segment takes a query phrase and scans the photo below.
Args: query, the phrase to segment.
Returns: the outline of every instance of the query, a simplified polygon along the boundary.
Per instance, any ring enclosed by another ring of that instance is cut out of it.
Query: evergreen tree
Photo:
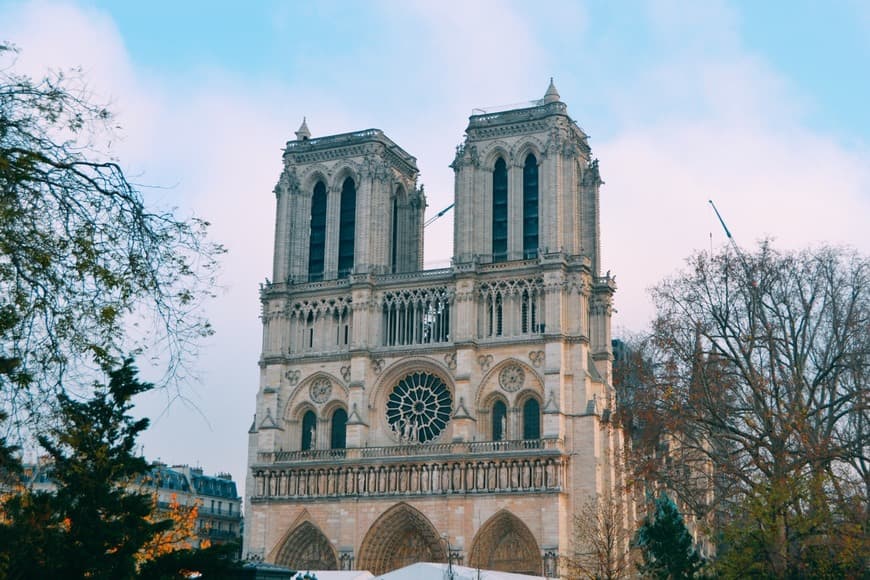
[[[636,536],[636,543],[641,549],[644,563],[637,566],[642,575],[663,580],[677,580],[697,577],[704,562],[694,547],[692,538],[676,505],[666,494],[662,493],[655,503],[655,512],[653,517],[646,516]]]
[[[137,436],[148,427],[148,419],[136,419],[130,415],[133,396],[151,389],[152,385],[140,381],[132,361],[127,358],[119,368],[108,370],[108,385],[94,385],[94,396],[88,401],[77,401],[63,391],[59,395],[59,418],[57,424],[39,439],[53,466],[52,477],[58,487],[55,494],[25,491],[7,498],[0,509],[0,578],[85,578],[121,580],[136,578],[178,578],[180,569],[193,570],[199,565],[209,572],[201,577],[219,577],[232,565],[228,550],[185,550],[156,557],[162,562],[140,564],[143,547],[174,524],[170,518],[155,518],[152,493],[137,490],[138,483],[149,467],[145,459],[134,454]]]

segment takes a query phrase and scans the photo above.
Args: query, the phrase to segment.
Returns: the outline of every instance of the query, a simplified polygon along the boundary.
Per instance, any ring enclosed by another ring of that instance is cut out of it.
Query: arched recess
[[[376,576],[418,562],[448,562],[445,547],[438,533],[426,516],[406,503],[399,503],[380,516],[372,525],[362,542],[357,568],[361,570],[367,570]]]
[[[540,439],[542,435],[542,417],[541,413],[543,405],[539,393],[531,391],[520,392],[517,398],[517,407],[520,412],[521,438],[525,440],[531,440]]]
[[[400,246],[407,236],[406,230],[406,225],[401,218],[407,212],[405,208],[408,202],[404,187],[400,183],[396,188],[391,200],[392,208],[391,221],[390,262],[391,272],[396,273],[400,271],[400,263],[401,259]]]
[[[509,181],[507,164],[503,157],[498,157],[495,162],[492,173],[492,226],[491,253],[493,262],[499,262],[508,260],[508,227]]]
[[[517,397],[528,391],[537,393],[539,397],[543,397],[543,377],[531,366],[517,358],[508,358],[493,366],[483,377],[475,397],[475,406],[479,412],[485,410],[491,403],[490,398],[495,392],[507,398],[508,406],[516,404]],[[516,392],[508,391],[501,387],[499,378],[502,371],[509,366],[519,367],[523,370],[522,391]]]
[[[276,564],[295,570],[338,570],[336,553],[330,542],[320,529],[309,521],[304,521],[288,534],[277,553],[275,560]]]
[[[469,556],[469,567],[539,576],[542,572],[542,560],[537,542],[528,527],[517,517],[506,510],[502,510],[491,517],[480,529],[475,536]]]

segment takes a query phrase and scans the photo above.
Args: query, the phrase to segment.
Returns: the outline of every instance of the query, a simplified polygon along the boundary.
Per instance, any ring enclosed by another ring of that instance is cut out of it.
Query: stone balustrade
[[[526,440],[459,442],[338,449],[321,449],[298,451],[258,452],[257,466],[262,466],[321,463],[333,463],[338,460],[382,459],[397,457],[408,457],[427,458],[450,456],[484,455],[491,453],[521,455],[529,451],[535,451],[537,456],[542,451],[552,454],[561,454],[564,450],[564,441],[560,439],[532,439]]]
[[[508,457],[452,460],[404,461],[397,463],[338,464],[318,466],[275,467],[253,466],[254,484],[251,501],[256,502],[285,499],[295,501],[342,497],[375,497],[426,496],[462,493],[559,493],[564,489],[568,460],[567,456]]]

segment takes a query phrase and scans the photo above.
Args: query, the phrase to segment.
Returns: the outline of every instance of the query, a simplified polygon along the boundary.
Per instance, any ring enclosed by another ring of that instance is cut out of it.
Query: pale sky
[[[138,412],[152,417],[152,428],[141,438],[147,458],[202,466],[208,474],[228,470],[243,490],[249,428],[254,410],[261,336],[257,285],[271,275],[275,199],[272,190],[281,170],[281,150],[306,115],[313,137],[376,127],[417,158],[432,215],[453,201],[453,173],[449,167],[472,109],[541,99],[551,75],[573,118],[588,134],[605,183],[601,191],[602,262],[618,281],[614,335],[642,329],[653,313],[645,289],[679,268],[690,252],[724,244],[724,236],[706,200],[713,198],[741,246],[769,236],[788,249],[824,242],[852,245],[870,254],[870,3],[862,1],[627,2],[364,1],[178,2],[0,2],[0,36],[21,48],[17,71],[33,73],[81,66],[96,97],[109,102],[123,128],[113,150],[135,182],[155,186],[144,189],[147,202],[212,221],[212,237],[226,246],[220,296],[208,306],[216,331],[194,363],[201,381],[184,387],[188,400],[167,405],[166,392],[140,399]],[[448,215],[426,230],[426,261],[429,268],[447,265],[452,251],[452,218]]]

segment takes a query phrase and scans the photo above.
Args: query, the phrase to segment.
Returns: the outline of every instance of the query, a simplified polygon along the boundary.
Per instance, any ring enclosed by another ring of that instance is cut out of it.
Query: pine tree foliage
[[[108,371],[108,384],[94,386],[92,399],[80,401],[60,392],[58,424],[38,439],[53,466],[52,477],[58,488],[56,493],[26,491],[7,497],[0,510],[0,578],[77,578],[118,579],[166,577],[167,570],[191,569],[190,562],[205,562],[213,569],[229,566],[228,552],[221,550],[204,554],[194,550],[152,550],[154,543],[167,534],[176,522],[170,517],[156,517],[153,495],[139,485],[150,467],[143,458],[135,454],[137,436],[148,427],[148,419],[136,419],[130,415],[133,397],[152,388],[151,384],[140,381],[132,361],[127,358],[120,367]],[[141,572],[146,566],[150,569],[160,568],[162,577]],[[145,560],[158,561],[165,557],[169,560],[153,564]]]
[[[642,525],[637,533],[635,543],[641,550],[644,562],[637,566],[643,576],[664,580],[676,580],[696,578],[704,562],[694,547],[692,538],[676,505],[667,494],[663,493],[656,499],[654,515],[645,517]]]

